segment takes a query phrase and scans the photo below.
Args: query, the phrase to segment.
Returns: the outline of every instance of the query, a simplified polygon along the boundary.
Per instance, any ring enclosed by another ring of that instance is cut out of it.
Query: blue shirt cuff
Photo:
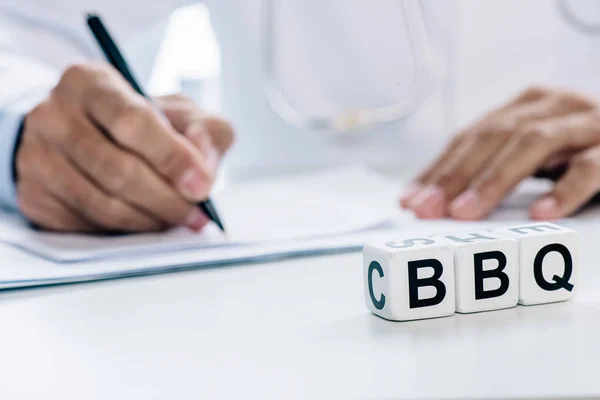
[[[17,200],[15,186],[13,179],[13,160],[15,147],[20,127],[25,114],[20,112],[0,111],[0,204],[9,209],[13,210],[17,210]]]

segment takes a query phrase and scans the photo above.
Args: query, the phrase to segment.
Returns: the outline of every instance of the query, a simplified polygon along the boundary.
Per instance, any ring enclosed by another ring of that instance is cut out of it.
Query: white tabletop
[[[577,225],[582,237],[582,280],[578,297],[571,302],[404,323],[389,322],[369,314],[364,305],[360,254],[313,258],[260,265],[234,267],[114,281],[0,293],[0,399],[219,399],[223,398],[302,399],[501,398],[581,397],[599,395],[598,360],[600,353],[600,270],[596,262],[597,247],[596,222]]]

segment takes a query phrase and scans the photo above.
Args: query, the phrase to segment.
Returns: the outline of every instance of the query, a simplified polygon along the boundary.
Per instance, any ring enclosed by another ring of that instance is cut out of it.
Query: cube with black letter
[[[579,246],[579,236],[575,231],[559,225],[547,222],[539,222],[499,229],[495,229],[494,232],[514,238],[519,242],[519,293],[519,303],[525,305],[541,304],[567,300],[573,297],[577,286]]]
[[[447,244],[435,239],[422,237],[364,245],[363,253],[364,279],[366,305],[372,313],[389,320],[403,321],[446,316],[455,313],[454,266],[453,249]]]
[[[513,238],[486,231],[482,232],[466,233],[440,236],[439,238],[448,242],[454,249],[456,308],[457,312],[467,313],[500,309],[513,307],[517,305],[519,296],[518,275],[519,251],[517,241]]]

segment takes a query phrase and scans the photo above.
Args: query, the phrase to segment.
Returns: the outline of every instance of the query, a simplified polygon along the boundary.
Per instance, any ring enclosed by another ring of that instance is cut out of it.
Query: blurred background
[[[181,8],[172,13],[169,19],[165,37],[159,51],[148,87],[151,92],[157,94],[167,94],[180,91],[191,97],[208,110],[221,111],[221,62],[219,46],[211,24],[209,9],[201,3]]]

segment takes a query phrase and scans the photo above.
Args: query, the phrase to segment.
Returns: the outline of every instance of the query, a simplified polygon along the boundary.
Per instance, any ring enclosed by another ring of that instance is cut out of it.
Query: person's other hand
[[[136,93],[117,71],[105,64],[84,63],[70,66],[64,72],[60,81],[47,98],[26,115],[20,144],[15,155],[18,204],[23,215],[40,228],[59,231],[96,232],[116,231],[127,232],[154,231],[177,225],[183,225],[195,230],[201,229],[209,220],[194,203],[207,198],[216,174],[220,158],[233,142],[233,130],[226,121],[206,114],[197,109],[192,102],[180,96],[169,96],[158,100],[158,106],[164,109],[166,117],[152,107],[148,101]]]
[[[419,218],[440,218],[446,216],[458,219],[471,220],[485,218],[523,180],[530,176],[562,167],[565,171],[557,180],[552,190],[534,203],[529,210],[533,219],[557,219],[571,214],[591,199],[600,189],[600,105],[592,99],[580,94],[551,88],[537,87],[529,89],[507,104],[489,113],[472,126],[457,135],[432,165],[420,174],[413,185],[400,200],[402,207],[413,210]]]

